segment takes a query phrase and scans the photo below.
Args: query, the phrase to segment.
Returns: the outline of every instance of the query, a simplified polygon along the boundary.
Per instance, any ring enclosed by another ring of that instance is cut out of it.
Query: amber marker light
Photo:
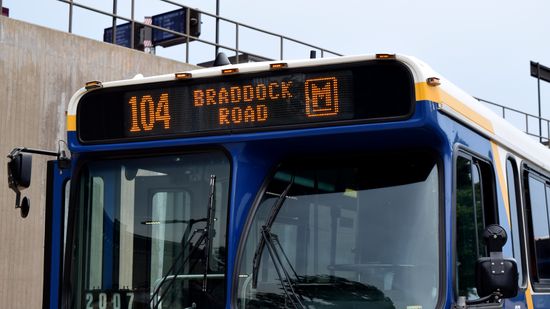
[[[85,84],[85,88],[86,90],[90,90],[100,88],[104,87],[100,81],[90,81]]]
[[[396,55],[394,54],[376,54],[376,59],[396,59]]]
[[[232,74],[240,72],[238,68],[231,68],[229,69],[224,69],[222,70],[222,74]]]
[[[428,77],[426,81],[428,85],[433,87],[438,86],[441,84],[440,79],[436,77]]]
[[[272,70],[276,70],[283,69],[288,67],[288,64],[286,63],[274,63],[270,64],[270,66],[271,71]]]
[[[180,80],[192,78],[192,74],[191,73],[181,72],[179,73],[175,73],[175,78],[178,80]]]

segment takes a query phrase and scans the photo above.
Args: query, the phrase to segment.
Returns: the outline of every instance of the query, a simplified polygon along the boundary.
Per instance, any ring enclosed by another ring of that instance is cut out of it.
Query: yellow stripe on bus
[[[490,120],[475,111],[438,87],[429,86],[426,82],[415,83],[416,99],[418,101],[427,100],[448,106],[454,110],[480,126],[484,129],[491,133],[494,133],[494,129]]]
[[[525,290],[525,295],[527,306],[528,309],[534,309],[533,301],[531,291],[532,289],[531,285],[528,280],[528,285],[526,291]]]
[[[68,115],[67,118],[67,130],[70,131],[76,131],[76,116],[74,115]]]

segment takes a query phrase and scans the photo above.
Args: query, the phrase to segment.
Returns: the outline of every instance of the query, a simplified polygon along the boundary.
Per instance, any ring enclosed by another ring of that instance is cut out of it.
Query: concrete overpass
[[[105,81],[130,78],[139,73],[146,76],[186,70],[194,66],[62,32],[57,31],[0,16],[0,158],[0,216],[0,298],[2,305],[12,308],[41,308],[42,298],[42,287],[45,205],[46,158],[34,156],[32,186],[24,192],[31,200],[31,209],[28,218],[22,219],[18,211],[14,209],[15,195],[7,186],[6,156],[12,148],[20,146],[53,150],[57,150],[57,140],[65,140],[65,111],[72,94],[88,81],[95,80]]]

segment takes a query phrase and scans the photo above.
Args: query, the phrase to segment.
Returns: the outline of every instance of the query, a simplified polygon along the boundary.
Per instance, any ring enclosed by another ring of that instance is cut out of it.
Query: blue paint
[[[59,297],[61,292],[61,285],[60,287],[62,273],[63,247],[63,233],[64,215],[63,206],[65,198],[65,183],[70,177],[71,173],[71,169],[59,170],[57,163],[55,161],[54,166],[52,205],[51,213],[52,211],[51,244],[50,277],[50,288],[49,295],[50,299],[49,308],[60,308],[60,301]]]
[[[510,225],[508,221],[503,198],[503,190],[507,190],[507,188],[501,188],[498,180],[498,176],[494,161],[495,156],[489,140],[466,127],[458,123],[454,120],[442,114],[437,114],[437,123],[440,127],[440,132],[445,135],[448,142],[444,153],[445,161],[445,170],[447,175],[445,178],[446,195],[445,199],[446,225],[446,254],[447,276],[447,300],[445,304],[445,308],[452,308],[452,305],[457,296],[454,291],[452,274],[453,270],[453,251],[452,232],[453,218],[451,217],[452,211],[453,188],[454,188],[452,172],[453,170],[453,154],[456,146],[461,145],[469,151],[473,152],[493,163],[496,194],[496,201],[498,205],[498,216],[499,224],[511,235]],[[525,290],[520,290],[518,294],[515,298],[505,300],[505,308],[527,308],[525,296]],[[512,257],[512,247],[510,239],[503,248],[503,253],[505,257]],[[549,306],[539,305],[534,308],[545,308]]]

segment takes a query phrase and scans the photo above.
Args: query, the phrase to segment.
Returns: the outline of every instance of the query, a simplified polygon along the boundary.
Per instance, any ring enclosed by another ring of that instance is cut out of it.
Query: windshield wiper
[[[206,238],[204,248],[205,260],[205,264],[203,278],[203,284],[202,291],[205,292],[207,291],[207,280],[209,263],[210,253],[209,255],[211,243],[215,233],[213,229],[214,223],[214,215],[215,193],[215,186],[216,176],[211,174],[210,179],[210,188],[208,206],[207,222],[205,228]]]
[[[164,298],[179,275],[180,275],[190,258],[200,246],[204,243],[205,264],[203,278],[203,284],[202,291],[206,293],[207,287],[207,281],[209,262],[209,253],[211,241],[214,236],[215,232],[213,229],[214,224],[215,186],[216,176],[211,174],[210,178],[209,189],[208,207],[207,218],[195,219],[188,220],[188,225],[183,235],[181,243],[182,247],[181,251],[176,258],[167,272],[153,292],[149,301],[149,306],[153,305],[153,308],[158,308]],[[171,274],[175,267],[181,259],[190,245],[192,240],[198,233],[200,236],[191,250],[175,273]],[[206,222],[204,229],[196,229],[191,234],[191,230],[194,224],[200,222]],[[161,289],[169,277],[171,278],[163,292],[159,295]],[[167,220],[166,223],[179,223],[183,221],[169,222],[173,220]],[[162,221],[150,221],[154,224]],[[154,299],[158,296],[158,300]]]
[[[262,229],[261,233],[264,240],[268,249],[268,252],[270,256],[274,266],[277,273],[278,278],[282,286],[284,292],[287,298],[291,301],[295,308],[305,308],[301,301],[302,296],[295,291],[294,287],[294,283],[290,276],[288,271],[285,267],[277,250],[278,248],[285,258],[287,263],[290,267],[296,278],[298,281],[300,279],[295,270],[290,262],[281,245],[276,234],[270,232],[265,229]],[[279,248],[275,245],[277,244]]]
[[[290,299],[295,308],[305,308],[301,301],[301,296],[297,294],[294,288],[294,284],[287,269],[286,269],[278,252],[279,249],[297,280],[299,277],[289,260],[280,243],[277,235],[271,232],[271,228],[294,182],[294,177],[292,177],[289,183],[282,193],[279,196],[272,207],[265,225],[263,225],[260,232],[261,236],[253,258],[252,283],[252,288],[257,288],[259,266],[264,247],[267,246],[269,254],[273,263],[284,292],[286,297]]]

